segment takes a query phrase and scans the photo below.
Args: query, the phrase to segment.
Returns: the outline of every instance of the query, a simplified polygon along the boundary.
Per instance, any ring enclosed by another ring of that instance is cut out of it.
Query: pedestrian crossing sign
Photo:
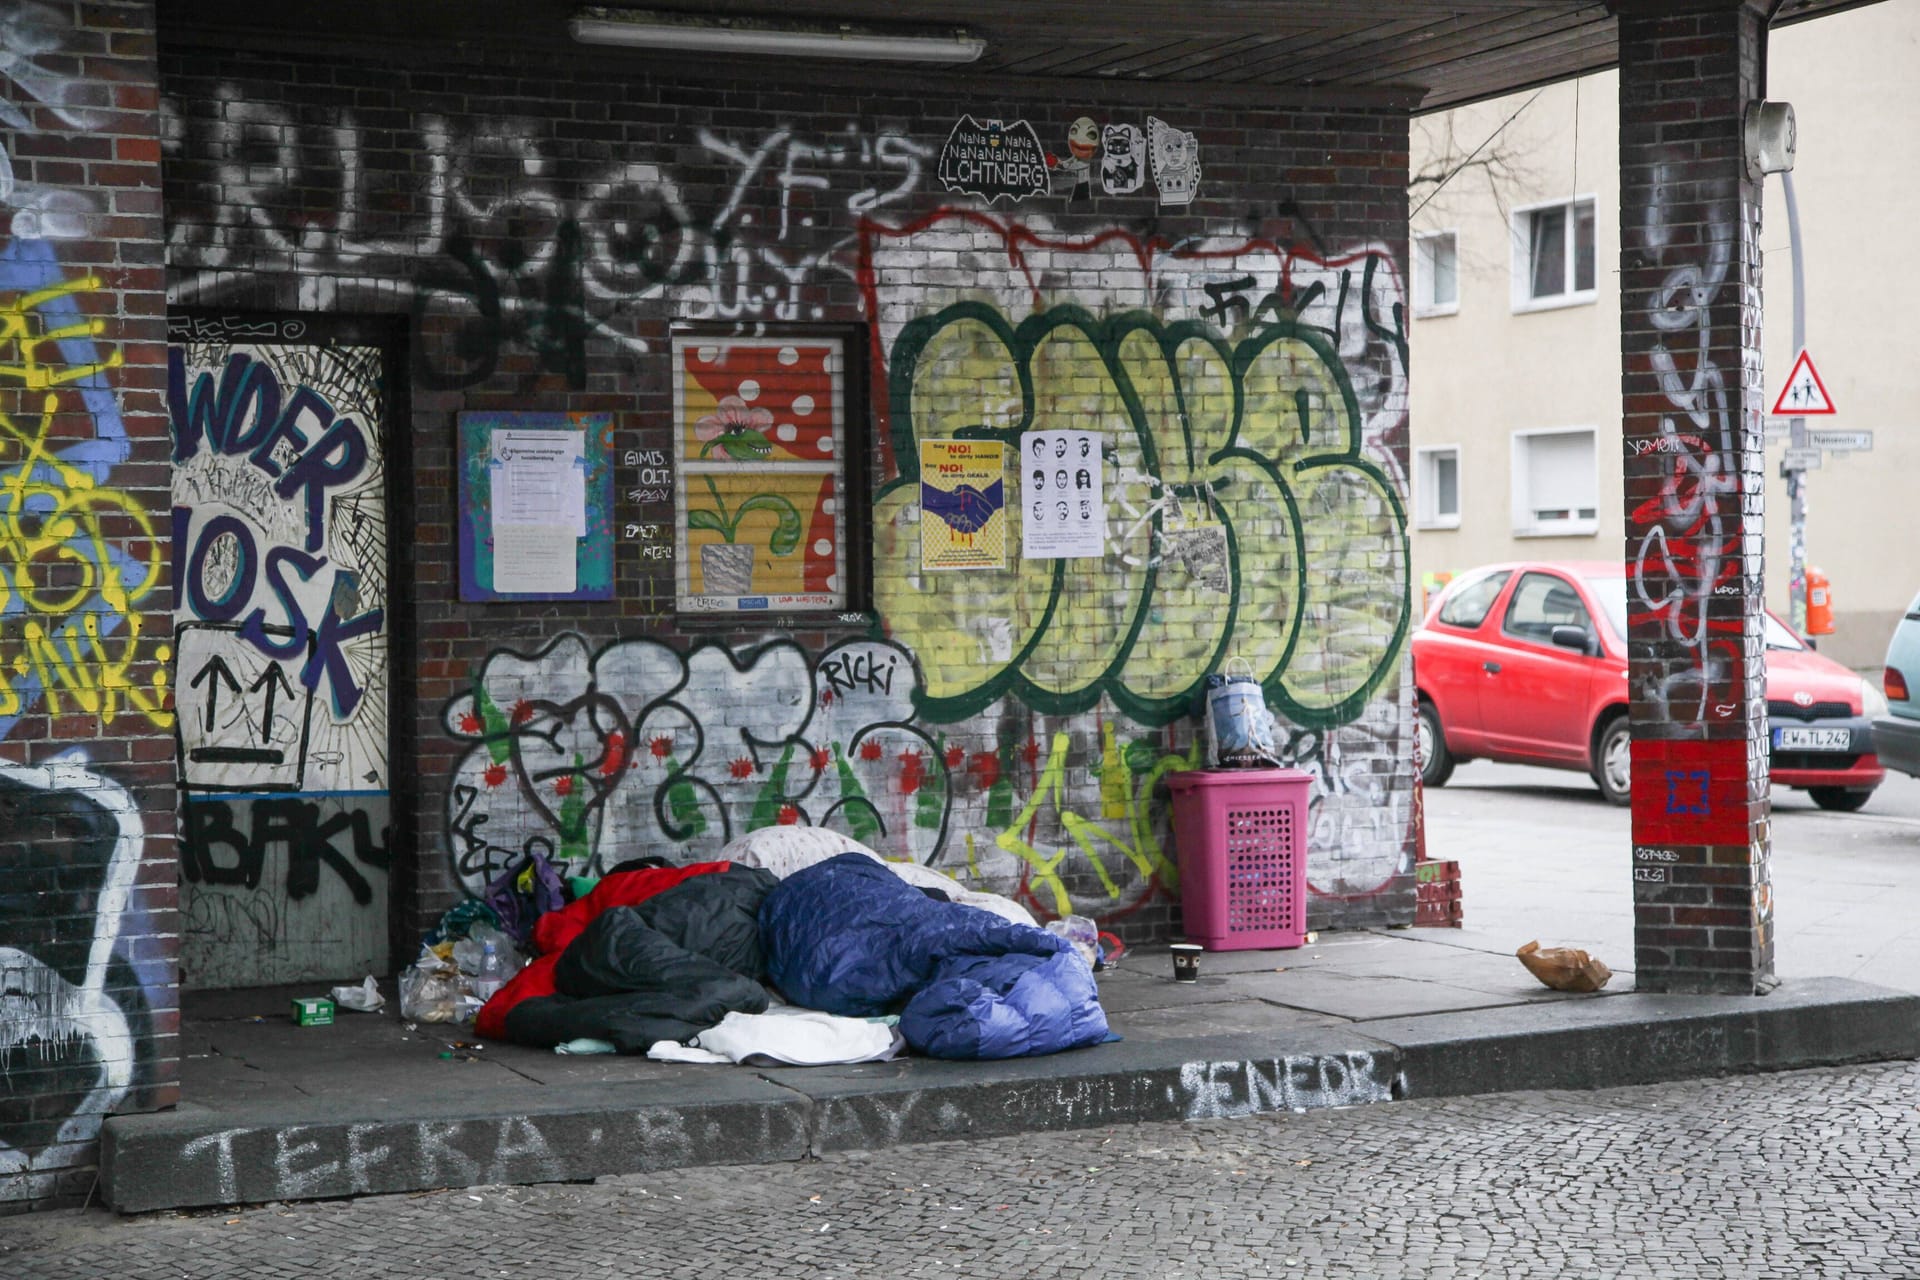
[[[1793,417],[1823,415],[1833,415],[1837,412],[1808,352],[1803,349],[1798,353],[1787,381],[1771,412],[1775,415]]]

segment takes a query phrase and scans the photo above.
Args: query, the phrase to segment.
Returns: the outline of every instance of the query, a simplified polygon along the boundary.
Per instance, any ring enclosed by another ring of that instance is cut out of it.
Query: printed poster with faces
[[[1102,438],[1098,433],[1062,430],[1029,432],[1021,437],[1018,460],[1022,501],[1022,557],[1030,560],[1105,556],[1106,514],[1103,493]]]

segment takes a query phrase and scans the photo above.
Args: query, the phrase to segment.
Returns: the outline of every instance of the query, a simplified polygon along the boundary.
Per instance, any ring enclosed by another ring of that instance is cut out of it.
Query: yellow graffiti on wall
[[[36,292],[0,297],[0,393],[14,382],[19,390],[0,400],[0,617],[18,609],[26,613],[17,642],[0,633],[0,716],[18,715],[28,708],[19,685],[38,685],[50,716],[79,711],[99,716],[104,724],[125,713],[142,715],[159,727],[172,726],[167,671],[170,648],[159,643],[144,662],[139,654],[144,622],[137,608],[158,584],[163,546],[139,500],[122,491],[97,484],[88,470],[64,462],[49,443],[49,434],[62,415],[62,389],[121,365],[119,350],[91,363],[48,362],[38,354],[46,344],[98,336],[105,324],[95,318],[48,326],[39,308],[57,298],[97,290],[102,281],[90,275]],[[116,617],[125,624],[116,629],[106,619]]]
[[[1122,892],[1101,861],[1102,843],[1118,853],[1134,866],[1141,881],[1155,879],[1170,892],[1178,886],[1178,869],[1161,848],[1148,813],[1154,789],[1166,774],[1200,766],[1200,745],[1197,739],[1186,755],[1168,754],[1137,779],[1119,767],[1111,723],[1103,726],[1106,767],[1102,767],[1103,816],[1128,818],[1129,828],[1126,838],[1065,807],[1065,775],[1071,735],[1063,731],[1053,735],[1046,765],[1025,807],[995,840],[997,847],[1022,859],[1032,870],[1031,886],[1037,896],[1044,889],[1055,914],[1063,917],[1074,912],[1073,901],[1060,869],[1074,847],[1081,851],[1109,901],[1119,900]],[[1044,854],[1020,834],[1034,822],[1044,801],[1050,800],[1071,843]],[[1111,788],[1117,777],[1117,796]]]

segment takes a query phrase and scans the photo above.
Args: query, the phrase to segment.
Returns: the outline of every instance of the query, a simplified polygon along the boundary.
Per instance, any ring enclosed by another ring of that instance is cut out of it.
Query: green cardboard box
[[[298,1026],[314,1026],[331,1025],[334,1021],[335,1006],[331,999],[326,997],[300,997],[293,1000],[293,1018]]]

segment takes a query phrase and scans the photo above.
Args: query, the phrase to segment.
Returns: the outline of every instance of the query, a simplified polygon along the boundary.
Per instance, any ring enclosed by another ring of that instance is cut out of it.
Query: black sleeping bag
[[[729,1010],[758,1014],[768,1007],[757,918],[759,905],[778,880],[765,870],[736,866],[725,872],[693,877],[633,907],[616,907],[601,914],[562,952],[554,971],[555,995],[524,1000],[506,1015],[506,1033],[515,1042],[545,1048],[581,1037],[609,1040],[623,1053],[642,1053],[659,1040],[683,1041],[721,1021]]]

